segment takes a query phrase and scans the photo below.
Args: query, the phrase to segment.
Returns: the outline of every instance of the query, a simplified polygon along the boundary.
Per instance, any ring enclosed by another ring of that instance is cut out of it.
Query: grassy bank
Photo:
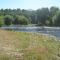
[[[59,46],[59,44],[60,42],[56,41],[53,37],[51,39],[50,37],[43,35],[45,36],[34,33],[31,33],[17,32],[10,31],[0,30],[0,60],[60,60],[60,58],[58,54],[59,52],[58,53],[59,48],[58,50]]]

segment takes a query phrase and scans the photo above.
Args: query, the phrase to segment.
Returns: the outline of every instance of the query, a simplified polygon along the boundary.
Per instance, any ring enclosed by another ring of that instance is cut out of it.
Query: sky
[[[35,10],[43,7],[47,7],[50,8],[51,6],[55,6],[60,8],[60,0],[0,0],[0,10],[1,8],[6,9],[7,8],[14,9],[18,8],[23,9],[34,9]]]

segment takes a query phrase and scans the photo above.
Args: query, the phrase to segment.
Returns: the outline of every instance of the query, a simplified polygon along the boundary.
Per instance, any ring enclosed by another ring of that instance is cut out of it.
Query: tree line
[[[19,9],[0,9],[0,26],[5,25],[24,25],[33,24],[37,24],[39,26],[60,26],[60,9],[57,7],[52,7],[50,8],[43,8],[35,10],[31,10]]]

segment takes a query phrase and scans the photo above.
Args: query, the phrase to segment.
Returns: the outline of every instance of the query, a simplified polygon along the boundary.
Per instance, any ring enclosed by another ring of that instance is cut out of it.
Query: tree
[[[27,25],[29,22],[28,20],[25,16],[21,15],[23,16],[18,16],[18,14],[15,18],[14,23],[15,24]]]
[[[22,25],[26,25],[30,22],[28,20],[25,16],[21,16],[19,17],[20,19],[19,23]]]
[[[3,21],[4,16],[0,16],[0,28],[3,24],[4,26],[4,19]]]
[[[54,16],[53,17],[52,19],[54,26],[60,26],[60,11]]]
[[[53,19],[55,21],[55,15],[57,14],[58,11],[59,11],[59,8],[58,7],[51,7],[49,10],[48,8],[41,8],[41,9],[37,9],[37,10],[31,10],[30,8],[29,10],[23,9],[22,10],[18,8],[18,9],[0,9],[0,16],[5,16],[4,21],[5,22],[5,25],[10,25],[12,23],[12,19],[13,19],[13,24],[23,24],[24,23],[24,24],[32,23],[32,24],[39,24],[39,25],[44,25],[44,26],[46,25],[46,26],[52,26],[57,24],[55,24],[55,22],[53,22]],[[13,15],[13,18],[12,18]],[[8,16],[7,15],[8,15]],[[6,17],[7,16],[7,17]],[[14,18],[14,19],[13,18]]]
[[[38,24],[46,25],[46,20],[48,20],[49,14],[49,9],[47,8],[41,8],[43,9],[38,9],[37,12],[37,21],[40,23]]]
[[[50,15],[52,18],[55,14],[56,16],[56,14],[59,10],[59,8],[55,7],[51,7],[50,10]]]
[[[9,15],[7,15],[4,17],[4,21],[5,25],[11,25],[12,23],[13,17]]]

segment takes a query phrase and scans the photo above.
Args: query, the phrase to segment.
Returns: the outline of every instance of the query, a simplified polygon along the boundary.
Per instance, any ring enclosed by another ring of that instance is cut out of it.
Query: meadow
[[[12,31],[0,30],[0,60],[60,60],[60,48],[59,50],[60,46],[60,43],[57,39],[56,37],[50,37],[46,35],[39,34],[35,33],[19,32]]]

